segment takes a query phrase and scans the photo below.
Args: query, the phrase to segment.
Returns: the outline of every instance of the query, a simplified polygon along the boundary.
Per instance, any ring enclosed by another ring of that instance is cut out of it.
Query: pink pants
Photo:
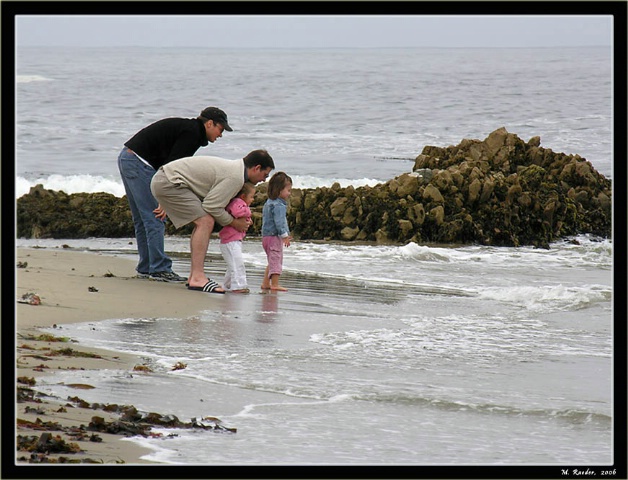
[[[279,236],[263,236],[262,241],[262,245],[266,253],[268,261],[268,265],[269,277],[274,274],[280,275],[282,273],[283,255],[283,239]]]

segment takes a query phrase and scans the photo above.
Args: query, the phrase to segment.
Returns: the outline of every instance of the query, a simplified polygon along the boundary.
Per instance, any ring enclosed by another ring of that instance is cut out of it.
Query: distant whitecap
[[[52,79],[39,75],[17,75],[16,78],[16,83],[28,83],[46,81],[52,81]]]

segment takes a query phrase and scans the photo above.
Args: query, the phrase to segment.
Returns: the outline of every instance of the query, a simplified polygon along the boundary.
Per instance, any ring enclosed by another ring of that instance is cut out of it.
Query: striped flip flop
[[[200,291],[208,293],[226,294],[225,293],[225,291],[217,291],[218,288],[221,288],[219,284],[218,284],[214,281],[210,279],[203,287],[198,287],[190,286],[188,283],[187,287],[189,290]]]

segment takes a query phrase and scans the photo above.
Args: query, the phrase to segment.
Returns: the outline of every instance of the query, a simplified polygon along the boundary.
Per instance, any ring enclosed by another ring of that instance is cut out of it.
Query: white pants
[[[247,288],[247,283],[246,274],[242,252],[242,241],[234,241],[227,243],[220,243],[220,250],[227,266],[223,285],[226,290],[235,290]]]

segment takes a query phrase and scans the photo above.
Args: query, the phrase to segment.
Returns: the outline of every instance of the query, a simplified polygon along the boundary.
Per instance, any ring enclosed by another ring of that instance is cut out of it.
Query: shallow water
[[[565,241],[544,250],[482,247],[356,246],[298,243],[287,249],[283,281],[288,293],[258,294],[263,264],[254,253],[261,248],[255,239],[245,242],[251,294],[219,296],[219,307],[190,318],[112,319],[108,321],[64,326],[64,334],[90,345],[135,353],[156,370],[152,375],[140,375],[127,372],[58,372],[46,388],[63,395],[62,381],[89,383],[100,387],[81,396],[89,401],[132,404],[141,409],[177,415],[181,419],[210,415],[239,430],[234,436],[181,431],[176,438],[137,440],[158,449],[150,458],[169,463],[228,465],[253,464],[361,464],[424,465],[603,464],[612,462],[612,250],[609,241],[579,236],[578,245]],[[225,266],[210,246],[209,275],[219,280]],[[106,240],[89,240],[89,249],[107,250]],[[184,254],[175,261],[176,270],[187,273],[188,265]],[[170,371],[177,361],[188,365],[184,370]],[[176,251],[177,239],[169,246]]]

